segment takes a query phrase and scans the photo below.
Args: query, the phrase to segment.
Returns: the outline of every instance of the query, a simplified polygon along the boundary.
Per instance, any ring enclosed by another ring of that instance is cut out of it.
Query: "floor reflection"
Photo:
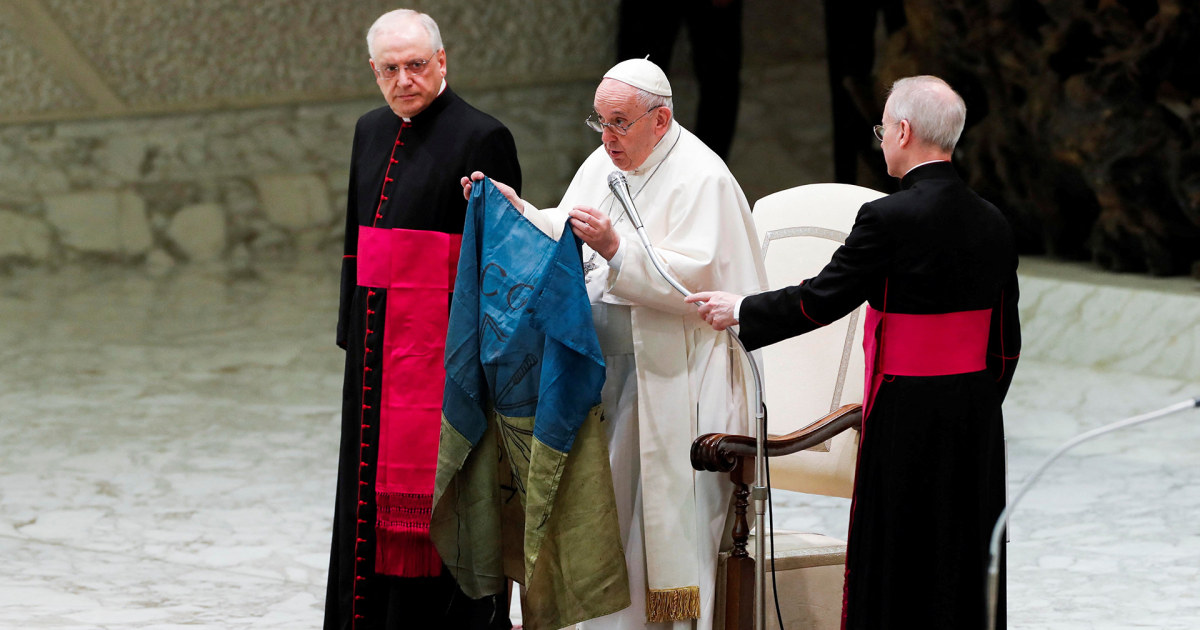
[[[300,629],[320,627],[333,500],[343,353],[333,345],[338,269],[326,260],[299,260],[251,275],[196,268],[161,275],[109,270],[17,270],[0,280],[0,552],[0,628]],[[1010,628],[1200,628],[1200,466],[1200,420],[1194,413],[1097,440],[1055,465],[1014,516],[1009,575]],[[1155,377],[1047,361],[1026,350],[1006,406],[1012,480],[1021,480],[1065,439],[1104,423],[1200,394],[1200,379]],[[778,527],[844,537],[848,502],[780,493],[774,508]]]

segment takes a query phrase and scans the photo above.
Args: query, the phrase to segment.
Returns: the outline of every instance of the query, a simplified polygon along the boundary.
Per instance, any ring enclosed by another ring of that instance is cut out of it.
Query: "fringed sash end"
[[[400,531],[376,526],[377,541],[375,559],[375,573],[380,574],[407,577],[428,577],[440,575],[442,562],[428,535],[428,531]]]
[[[696,619],[700,618],[700,593],[698,585],[669,589],[648,589],[646,608],[647,623]]]
[[[375,572],[381,574],[408,577],[428,577],[440,575],[442,562],[429,536],[429,514],[432,497],[428,495],[382,492],[376,494],[377,506]]]

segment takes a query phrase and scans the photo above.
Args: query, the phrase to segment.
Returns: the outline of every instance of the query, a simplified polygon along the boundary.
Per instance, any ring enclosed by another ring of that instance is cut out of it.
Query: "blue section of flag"
[[[486,410],[492,409],[508,417],[535,417],[534,438],[560,452],[569,451],[579,428],[591,408],[599,403],[605,370],[586,291],[578,240],[568,227],[557,242],[532,224],[486,179],[474,185],[468,208],[447,337],[446,372],[443,411],[448,422],[474,445],[487,427]]]

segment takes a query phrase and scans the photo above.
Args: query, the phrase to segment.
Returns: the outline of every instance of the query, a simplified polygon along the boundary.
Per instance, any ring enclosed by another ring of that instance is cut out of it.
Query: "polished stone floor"
[[[302,630],[320,627],[333,497],[342,355],[333,343],[336,295],[336,256],[327,261],[295,260],[252,275],[202,267],[161,274],[105,269],[15,270],[0,281],[0,628],[211,630],[240,628]],[[1200,411],[1095,440],[1053,466],[1014,516],[1010,560],[1010,628],[1200,628]],[[1012,480],[1021,481],[1054,447],[1082,431],[1200,394],[1200,290],[1192,280],[1101,282],[1076,266],[1029,261],[1023,279],[1027,347],[1006,406]],[[774,512],[780,528],[845,536],[846,501],[779,493]]]

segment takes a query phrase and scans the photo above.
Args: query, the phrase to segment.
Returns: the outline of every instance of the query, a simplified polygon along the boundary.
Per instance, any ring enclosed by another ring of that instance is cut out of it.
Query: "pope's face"
[[[433,51],[428,34],[416,20],[403,23],[399,28],[378,35],[374,43],[376,49],[375,56],[370,62],[376,74],[376,81],[393,112],[402,117],[411,118],[425,109],[437,96],[446,72],[446,58],[444,50]],[[398,73],[392,78],[386,78],[380,73],[390,66],[399,67]],[[420,70],[410,70],[411,63],[428,60]]]
[[[627,127],[625,135],[618,134],[611,126],[605,127],[601,134],[602,143],[610,159],[617,168],[624,171],[634,170],[643,164],[669,127],[670,111],[665,108],[659,108],[648,112],[637,100],[637,90],[627,84],[611,79],[604,79],[596,91],[594,101],[594,110],[601,121]]]

